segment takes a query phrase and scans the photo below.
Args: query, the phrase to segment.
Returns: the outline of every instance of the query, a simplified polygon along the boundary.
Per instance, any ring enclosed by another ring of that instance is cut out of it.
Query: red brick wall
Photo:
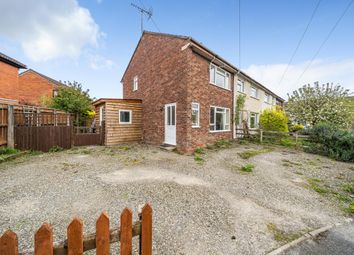
[[[0,61],[0,98],[10,99],[14,100],[18,100],[19,99],[18,90],[19,86],[18,75],[18,68],[12,66]]]
[[[21,104],[37,105],[41,105],[41,97],[46,96],[53,97],[53,91],[56,85],[53,84],[43,77],[33,72],[29,71],[19,76],[19,99]]]
[[[216,86],[209,83],[209,63],[211,62],[191,51],[187,53],[190,55],[189,60],[190,67],[188,89],[188,99],[187,101],[188,107],[187,144],[187,149],[189,152],[198,147],[203,147],[216,141],[222,139],[232,139],[233,99],[233,91],[224,89]],[[213,132],[209,132],[210,112],[210,106],[217,106],[231,109],[230,110],[230,127],[231,131]],[[200,128],[192,128],[191,113],[192,115],[191,106],[192,102],[199,103],[200,111]],[[231,73],[231,85],[233,82],[233,76]],[[233,90],[233,86],[230,86]]]
[[[209,61],[192,52],[190,48],[181,51],[181,49],[188,41],[184,39],[173,37],[145,34],[141,40],[140,44],[123,78],[123,98],[128,99],[142,99],[143,115],[143,140],[148,143],[159,145],[164,142],[164,104],[177,102],[177,121],[176,119],[177,150],[184,152],[191,152],[197,147],[205,146],[220,139],[232,139],[232,131],[213,133],[209,132],[209,125],[210,105],[230,108],[231,115],[233,111],[232,92],[209,84]],[[191,111],[191,102],[196,102],[200,104],[200,128],[192,128]],[[139,87],[137,91],[133,91],[133,77],[138,74],[139,82]]]
[[[177,123],[176,129],[177,148],[181,150],[185,147],[187,140],[186,126],[188,117],[186,115],[187,85],[187,72],[188,62],[185,53],[181,51],[181,47],[186,44],[186,40],[173,37],[159,36],[149,34],[145,34],[141,40],[140,44],[123,78],[123,99],[142,99],[143,119],[143,140],[148,143],[159,145],[164,142],[164,105],[170,103],[177,103],[176,123]],[[136,74],[139,78],[139,87],[137,91],[132,91],[133,78]]]

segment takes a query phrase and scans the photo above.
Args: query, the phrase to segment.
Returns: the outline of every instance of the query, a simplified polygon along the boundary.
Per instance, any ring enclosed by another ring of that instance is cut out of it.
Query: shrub
[[[5,147],[0,147],[0,155],[7,155],[14,154],[18,152],[19,151],[13,148]]]
[[[292,125],[290,129],[292,133],[293,132],[297,132],[300,131],[304,129],[304,125],[300,124],[294,124],[296,125]]]
[[[261,128],[265,130],[270,131],[288,132],[288,119],[284,111],[280,109],[274,108],[270,109],[266,109],[261,113],[259,123]]]
[[[350,131],[342,130],[333,125],[324,123],[320,123],[312,128],[310,132],[310,140],[309,147],[305,149],[309,152],[311,152],[328,156],[337,160],[352,162],[354,162],[354,132]]]

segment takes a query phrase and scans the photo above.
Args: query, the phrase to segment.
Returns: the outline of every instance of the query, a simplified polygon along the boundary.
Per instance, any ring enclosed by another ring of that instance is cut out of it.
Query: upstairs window
[[[139,90],[138,89],[138,76],[134,76],[133,81],[133,91]]]
[[[230,131],[230,110],[229,108],[217,107],[212,106],[210,109],[210,131]]]
[[[266,103],[271,104],[272,100],[270,99],[272,98],[269,94],[265,94],[264,101]]]
[[[119,110],[119,123],[122,124],[131,124],[132,122],[132,111],[130,110]]]
[[[199,103],[192,103],[192,127],[196,128],[199,127],[200,112]]]
[[[53,90],[53,97],[57,97],[58,95],[58,90]]]
[[[210,83],[220,87],[226,89],[230,90],[230,74],[224,70],[212,64],[210,64]]]
[[[251,87],[251,97],[256,98],[258,98],[258,92],[257,88],[253,87]]]
[[[238,80],[237,83],[237,91],[240,92],[244,93],[244,81],[242,80]]]

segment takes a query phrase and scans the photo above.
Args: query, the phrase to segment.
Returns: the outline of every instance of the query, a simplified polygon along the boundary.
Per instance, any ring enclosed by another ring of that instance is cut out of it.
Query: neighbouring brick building
[[[19,79],[18,77],[19,69],[25,69],[26,67],[25,65],[18,61],[5,55],[5,54],[0,53],[0,103],[6,103],[17,104],[19,99]]]
[[[263,109],[283,104],[284,100],[255,80],[195,40],[191,37],[149,32],[144,31],[122,78],[123,90],[123,99],[140,99],[142,108],[142,140],[148,143],[158,145],[166,144],[176,146],[180,152],[191,152],[196,148],[205,146],[221,139],[231,139],[236,138],[235,104],[237,96],[241,94],[246,96],[245,108],[238,118],[247,121],[250,128],[257,128],[260,113]],[[118,114],[109,118],[121,118]],[[128,118],[134,120],[134,115]]]
[[[27,70],[19,74],[19,69],[27,69],[25,65],[14,59],[9,57],[4,54],[0,53],[0,103],[2,103],[32,105],[39,106],[41,103],[41,99],[43,96],[52,97],[56,95],[56,92],[59,86],[63,86],[63,84],[49,77],[30,69]]]
[[[35,71],[31,69],[29,69],[19,74],[19,101],[21,104],[32,105],[40,105],[42,97],[53,97],[56,95],[57,91],[60,86],[64,86],[62,83]]]

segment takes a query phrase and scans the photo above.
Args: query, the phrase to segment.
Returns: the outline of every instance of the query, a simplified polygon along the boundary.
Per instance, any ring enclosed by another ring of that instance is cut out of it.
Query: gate
[[[100,145],[104,145],[104,123],[102,123],[102,125],[96,128],[86,127],[74,127],[73,144],[75,146],[79,146]]]

